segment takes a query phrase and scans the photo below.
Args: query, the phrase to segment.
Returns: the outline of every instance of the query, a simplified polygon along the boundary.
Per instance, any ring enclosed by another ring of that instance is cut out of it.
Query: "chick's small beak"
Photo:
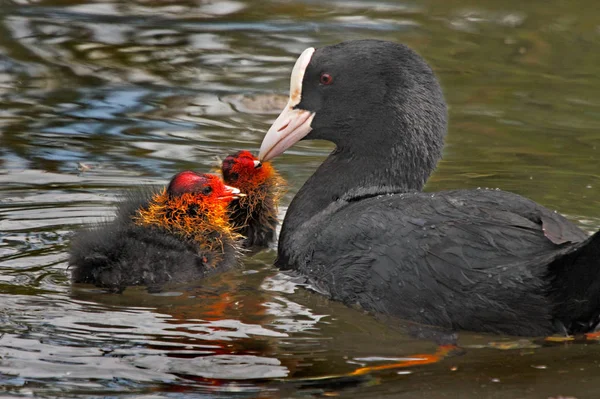
[[[246,194],[241,193],[239,189],[236,188],[231,186],[225,185],[224,188],[224,195],[220,196],[219,195],[219,199],[234,199],[246,196]]]
[[[254,160],[253,162],[254,164],[254,168],[257,169],[261,167],[262,167],[262,163],[259,161],[258,160]]]

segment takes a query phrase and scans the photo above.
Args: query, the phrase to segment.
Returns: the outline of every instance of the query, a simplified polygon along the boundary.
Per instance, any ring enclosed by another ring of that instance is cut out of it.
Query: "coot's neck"
[[[441,144],[432,161],[431,154],[425,157],[412,141],[410,133],[391,135],[396,138],[393,143],[377,143],[373,146],[338,146],[303,186],[294,198],[288,209],[281,232],[280,245],[285,245],[284,241],[305,222],[323,210],[332,203],[350,193],[375,192],[380,188],[382,192],[387,191],[399,192],[421,190],[441,155]]]

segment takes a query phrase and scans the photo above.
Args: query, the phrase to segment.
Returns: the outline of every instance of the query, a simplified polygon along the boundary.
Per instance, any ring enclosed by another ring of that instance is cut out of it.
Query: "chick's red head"
[[[173,199],[180,197],[189,197],[197,201],[212,203],[224,202],[226,203],[237,197],[240,193],[239,189],[225,185],[218,176],[210,174],[201,174],[191,171],[184,171],[175,175],[172,179],[167,188],[166,193]]]
[[[134,220],[136,224],[159,226],[172,232],[191,239],[210,249],[214,248],[214,241],[211,237],[216,232],[221,237],[226,237],[233,240],[238,238],[238,234],[232,228],[229,223],[227,205],[234,199],[242,195],[238,189],[225,185],[219,176],[208,174],[201,174],[191,171],[183,171],[173,177],[167,188],[156,194],[147,206],[138,210]]]
[[[228,156],[223,161],[221,169],[225,183],[233,185],[244,192],[251,192],[257,189],[276,174],[270,162],[261,163],[254,155],[248,151],[243,150]]]

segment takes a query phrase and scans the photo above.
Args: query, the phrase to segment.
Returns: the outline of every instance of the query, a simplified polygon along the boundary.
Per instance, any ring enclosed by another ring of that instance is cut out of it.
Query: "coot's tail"
[[[584,333],[593,330],[600,323],[600,230],[584,241],[567,250],[550,264],[549,271],[552,277],[552,292],[554,307],[554,314],[556,322],[561,323],[568,333]]]

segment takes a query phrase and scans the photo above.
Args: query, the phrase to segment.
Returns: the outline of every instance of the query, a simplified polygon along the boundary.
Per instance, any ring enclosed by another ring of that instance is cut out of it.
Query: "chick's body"
[[[240,191],[225,186],[217,176],[186,171],[178,174],[172,179],[167,189],[157,192],[143,192],[131,193],[126,200],[119,205],[117,216],[114,220],[77,233],[71,244],[69,263],[73,268],[72,281],[79,283],[90,283],[119,293],[128,286],[141,285],[156,289],[167,283],[192,281],[229,268],[237,263],[238,246],[237,241],[240,236],[230,227],[228,216],[228,204]]]
[[[283,191],[285,182],[269,162],[260,163],[249,151],[240,151],[229,156],[223,161],[221,170],[225,183],[237,187],[246,195],[232,201],[229,205],[230,219],[233,228],[239,229],[239,233],[245,237],[242,242],[243,247],[256,251],[267,247],[276,239],[276,229],[279,223],[278,218],[278,203]]]

